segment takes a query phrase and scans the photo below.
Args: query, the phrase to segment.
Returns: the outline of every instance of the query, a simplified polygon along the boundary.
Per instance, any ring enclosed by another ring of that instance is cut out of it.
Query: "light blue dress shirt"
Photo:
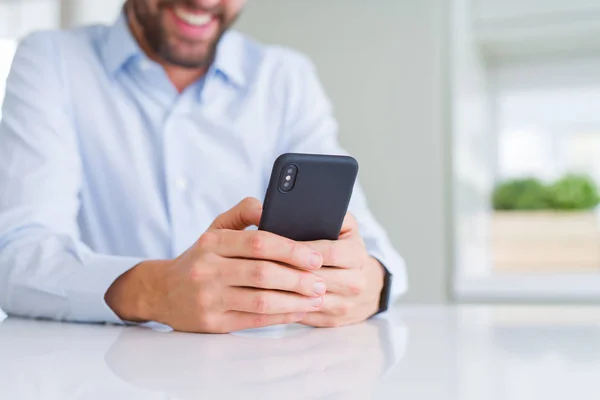
[[[234,31],[227,33],[219,45],[216,61],[204,79],[178,94],[161,67],[142,52],[129,31],[125,16],[121,15],[113,26],[89,26],[70,31],[52,31],[33,34],[20,43],[8,80],[0,127],[0,308],[17,315],[69,320],[122,323],[104,301],[104,293],[119,276],[143,260],[173,258],[189,248],[217,216],[248,196],[263,199],[274,159],[283,152],[344,154],[337,141],[337,127],[330,104],[311,64],[303,55],[279,47],[263,46]],[[350,208],[357,218],[370,254],[382,261],[394,275],[393,294],[395,298],[406,290],[405,265],[368,209],[361,188],[357,185]]]

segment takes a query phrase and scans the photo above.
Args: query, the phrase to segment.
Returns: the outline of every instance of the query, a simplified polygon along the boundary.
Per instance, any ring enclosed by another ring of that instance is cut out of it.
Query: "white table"
[[[415,307],[394,309],[387,318],[345,328],[322,330],[295,326],[243,332],[232,335],[199,335],[159,332],[144,328],[59,323],[8,318],[0,324],[0,399],[312,399],[316,398],[355,399],[512,399],[517,400],[600,399],[600,307],[503,307],[465,306],[461,307]]]

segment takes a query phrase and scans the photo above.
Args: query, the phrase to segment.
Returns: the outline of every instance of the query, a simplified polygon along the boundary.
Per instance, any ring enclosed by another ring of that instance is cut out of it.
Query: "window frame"
[[[600,264],[597,272],[568,272],[569,268],[565,265],[564,272],[553,272],[501,274],[494,272],[491,254],[492,249],[490,219],[493,212],[490,204],[488,219],[484,224],[486,231],[486,249],[478,249],[486,254],[482,257],[485,265],[468,265],[469,261],[464,258],[455,257],[452,287],[452,299],[457,302],[550,302],[583,303],[600,301]],[[487,167],[493,176],[497,178],[499,167],[498,163],[499,149],[498,131],[501,124],[499,120],[497,100],[498,96],[496,75],[494,70],[502,67],[482,60],[486,69],[488,105],[490,105],[491,133],[489,137],[496,152],[496,160],[492,160]],[[458,252],[465,243],[460,243],[459,226],[461,217],[453,208],[453,239],[454,251]],[[457,171],[453,171],[453,190],[461,190],[457,185]],[[453,151],[453,157],[458,157],[459,153],[454,146]],[[574,61],[565,55],[564,60],[568,62]],[[574,76],[574,80],[581,80],[581,76]],[[522,60],[526,64],[532,60]]]

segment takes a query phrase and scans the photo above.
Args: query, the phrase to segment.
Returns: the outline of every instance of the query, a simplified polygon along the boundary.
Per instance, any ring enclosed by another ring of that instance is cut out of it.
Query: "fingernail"
[[[322,261],[321,255],[318,253],[313,253],[309,256],[308,260],[309,266],[314,267],[312,268],[317,268],[321,267]]]
[[[323,297],[313,298],[311,304],[316,308],[320,308],[323,302]]]
[[[326,292],[326,286],[324,282],[316,282],[313,287],[314,292],[315,294],[320,296],[325,294]]]

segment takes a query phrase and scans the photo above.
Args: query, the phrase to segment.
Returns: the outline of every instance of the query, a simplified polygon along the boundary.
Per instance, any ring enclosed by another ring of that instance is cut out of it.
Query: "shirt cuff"
[[[389,303],[390,308],[395,302],[399,300],[402,295],[406,293],[407,289],[407,280],[405,263],[403,259],[397,256],[391,257],[386,257],[385,252],[382,251],[376,248],[372,248],[368,250],[369,255],[379,261],[392,275],[392,280]]]
[[[66,293],[70,306],[69,320],[83,322],[105,322],[119,324],[125,324],[114,312],[106,303],[104,297],[109,288],[119,277],[132,268],[145,260],[140,258],[99,255],[93,255],[78,272],[70,276],[65,283]]]

